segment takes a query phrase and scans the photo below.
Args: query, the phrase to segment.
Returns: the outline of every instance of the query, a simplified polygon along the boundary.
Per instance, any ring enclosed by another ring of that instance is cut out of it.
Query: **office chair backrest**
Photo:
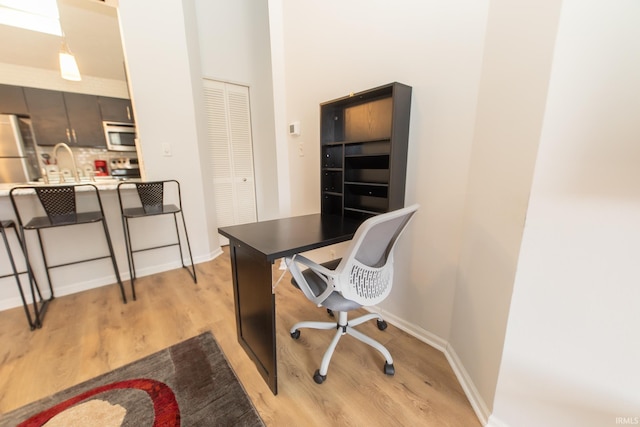
[[[334,284],[343,297],[365,306],[375,305],[383,300],[390,292],[393,281],[393,251],[399,237],[412,217],[420,206],[416,204],[411,206],[372,217],[363,222],[356,232],[344,256],[336,269],[336,273],[339,278]]]

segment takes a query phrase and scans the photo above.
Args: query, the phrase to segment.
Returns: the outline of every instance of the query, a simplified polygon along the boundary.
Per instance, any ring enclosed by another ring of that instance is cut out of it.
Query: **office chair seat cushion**
[[[344,312],[353,310],[363,307],[359,304],[345,298],[338,292],[332,292],[321,305],[334,311],[342,311]],[[321,279],[310,269],[306,269],[302,273],[310,287],[315,295],[321,294],[326,288],[326,283]],[[320,264],[328,269],[333,270],[337,267],[341,260],[341,258]],[[292,278],[291,282],[295,287],[299,289],[299,287],[296,281]]]

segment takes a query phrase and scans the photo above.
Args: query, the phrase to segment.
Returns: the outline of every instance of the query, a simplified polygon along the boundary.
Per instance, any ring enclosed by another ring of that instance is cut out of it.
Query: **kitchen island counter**
[[[0,197],[8,196],[11,189],[15,187],[28,186],[44,186],[48,185],[55,186],[71,185],[92,184],[96,186],[100,190],[116,190],[119,183],[124,182],[143,182],[139,179],[133,179],[124,181],[113,178],[106,179],[98,179],[95,181],[83,181],[79,183],[73,182],[69,182],[62,184],[58,183],[52,184],[46,184],[42,182],[22,183],[0,183]]]

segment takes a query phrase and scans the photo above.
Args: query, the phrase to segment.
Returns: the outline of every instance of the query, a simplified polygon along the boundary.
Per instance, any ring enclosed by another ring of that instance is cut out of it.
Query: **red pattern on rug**
[[[87,399],[104,392],[116,389],[138,389],[146,392],[153,402],[155,419],[153,427],[180,427],[180,413],[178,404],[175,396],[170,387],[163,383],[149,379],[133,379],[113,383],[98,387],[80,394],[37,414],[18,425],[18,427],[40,427],[52,418],[67,409]]]

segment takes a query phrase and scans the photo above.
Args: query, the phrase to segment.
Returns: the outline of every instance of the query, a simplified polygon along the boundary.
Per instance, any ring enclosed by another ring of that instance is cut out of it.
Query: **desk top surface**
[[[285,218],[267,221],[218,228],[219,233],[235,242],[249,246],[265,255],[271,261],[294,254],[350,240],[363,220],[359,219],[330,215],[313,214],[302,216]]]

